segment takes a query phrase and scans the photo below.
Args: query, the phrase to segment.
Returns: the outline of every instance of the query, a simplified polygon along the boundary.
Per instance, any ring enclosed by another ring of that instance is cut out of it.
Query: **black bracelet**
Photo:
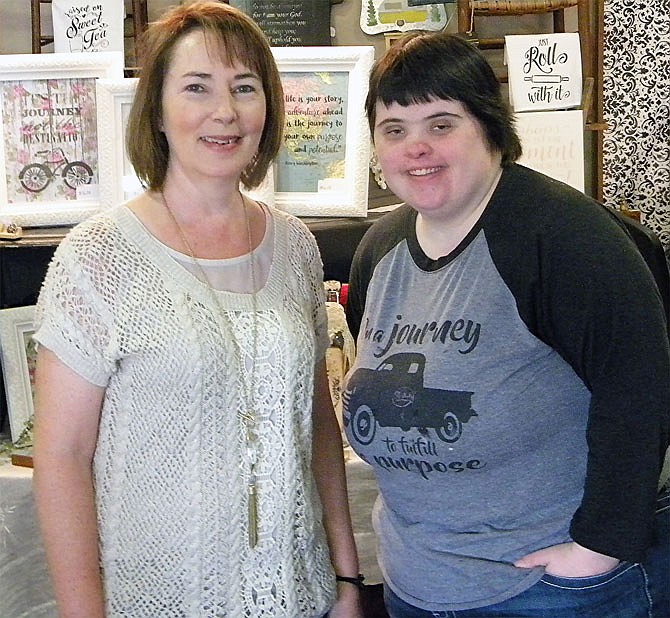
[[[354,585],[360,589],[364,588],[364,583],[365,577],[359,573],[357,577],[348,577],[336,575],[336,581],[341,582],[345,582]]]

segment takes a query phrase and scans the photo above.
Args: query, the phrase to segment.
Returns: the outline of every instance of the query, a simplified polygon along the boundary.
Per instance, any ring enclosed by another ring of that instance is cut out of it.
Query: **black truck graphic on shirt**
[[[376,369],[359,368],[349,378],[343,397],[345,413],[344,420],[345,426],[351,425],[350,431],[355,440],[362,444],[370,444],[374,437],[377,425],[384,427],[397,427],[405,431],[415,428],[426,435],[431,428],[440,440],[450,443],[457,441],[463,433],[463,424],[478,414],[471,407],[472,391],[446,390],[426,387],[424,383],[425,355],[418,353],[396,353],[383,360]]]

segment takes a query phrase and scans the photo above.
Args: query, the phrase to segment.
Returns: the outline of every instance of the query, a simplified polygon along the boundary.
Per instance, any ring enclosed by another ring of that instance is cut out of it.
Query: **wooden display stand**
[[[554,32],[565,32],[565,10],[577,6],[578,16],[578,31],[580,36],[583,70],[584,77],[592,77],[594,74],[590,0],[458,0],[458,32],[474,37],[475,27],[475,18],[490,17],[521,16],[531,14],[551,14],[553,18],[553,26]],[[476,39],[480,49],[502,49],[504,45],[504,38],[493,38],[491,39]]]
[[[594,155],[592,160],[587,163],[592,169],[590,176],[591,188],[590,192],[595,199],[602,200],[603,187],[602,170],[602,133],[607,127],[603,120],[602,99],[602,50],[603,0],[457,0],[458,14],[458,32],[472,39],[482,49],[494,49],[503,48],[505,38],[487,39],[479,39],[476,35],[476,21],[486,17],[501,17],[546,14],[552,15],[553,27],[554,32],[565,32],[565,11],[577,7],[577,29],[579,33],[582,57],[583,91],[581,108],[584,112],[584,128],[588,136],[592,136]],[[502,76],[500,81],[506,81],[506,76]]]

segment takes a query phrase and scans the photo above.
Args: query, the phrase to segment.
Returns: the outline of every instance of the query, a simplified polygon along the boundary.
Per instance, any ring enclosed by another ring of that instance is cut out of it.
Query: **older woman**
[[[357,589],[344,579],[357,577],[358,567],[347,503],[341,440],[329,395],[324,358],[328,342],[320,260],[314,239],[298,220],[248,198],[239,189],[259,185],[279,147],[283,124],[283,93],[271,52],[261,30],[242,13],[222,3],[197,2],[174,9],[149,28],[142,71],[128,126],[130,160],[148,190],[137,198],[83,222],[65,238],[50,267],[37,307],[36,337],[39,342],[35,456],[35,489],[44,538],[58,604],[63,617],[321,617],[359,617]]]

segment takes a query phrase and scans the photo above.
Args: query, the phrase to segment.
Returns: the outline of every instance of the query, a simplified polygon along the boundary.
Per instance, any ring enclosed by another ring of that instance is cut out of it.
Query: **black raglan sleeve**
[[[367,242],[365,235],[356,250],[352,262],[349,279],[349,283],[346,307],[346,313],[347,323],[354,340],[357,340],[360,329],[361,322],[365,306],[367,291],[370,275],[370,253],[366,250]]]
[[[624,560],[641,561],[651,543],[657,486],[662,459],[670,439],[670,353],[663,305],[652,275],[633,243],[598,205],[576,191],[535,174],[526,174],[517,170],[507,175],[494,197],[493,214],[487,222],[487,237],[494,261],[516,299],[520,315],[532,333],[556,350],[572,367],[591,392],[587,432],[587,472],[582,503],[573,516],[570,532],[574,541],[592,550]]]

